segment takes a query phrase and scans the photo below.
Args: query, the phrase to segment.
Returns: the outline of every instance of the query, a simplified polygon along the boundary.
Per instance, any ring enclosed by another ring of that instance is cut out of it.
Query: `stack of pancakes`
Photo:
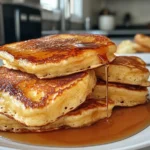
[[[145,64],[141,59],[133,57],[119,57],[115,58],[114,52],[116,51],[116,45],[104,36],[90,35],[60,34],[26,41],[9,44],[0,47],[0,58],[3,60],[4,66],[0,68],[0,130],[4,131],[19,132],[39,132],[55,130],[61,128],[66,128],[70,127],[75,128],[90,125],[100,119],[111,116],[112,109],[115,105],[120,106],[132,106],[146,102],[147,89],[146,87],[150,85],[147,80],[150,72],[145,68]],[[107,104],[104,99],[106,96],[106,88],[105,83],[106,79],[105,74],[105,65],[110,63],[108,71],[108,99]],[[124,93],[129,93],[130,95],[128,95]]]
[[[148,91],[147,87],[150,86],[150,82],[148,82],[149,75],[149,71],[146,67],[146,65],[144,61],[137,57],[133,56],[117,56],[116,59],[109,64],[108,73],[108,98],[112,100],[115,104],[115,106],[134,106],[136,105],[145,103],[147,99]],[[95,68],[96,75],[98,78],[97,84],[91,96],[93,98],[101,99],[105,97],[106,97],[106,84],[106,80],[105,67],[103,66],[96,69]]]

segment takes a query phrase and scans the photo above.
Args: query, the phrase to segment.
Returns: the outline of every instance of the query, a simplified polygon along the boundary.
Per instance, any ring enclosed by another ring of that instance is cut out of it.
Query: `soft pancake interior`
[[[113,102],[109,100],[108,103],[108,113],[107,110],[107,106],[105,102],[100,100],[92,99],[88,99],[76,109],[63,116],[59,118],[54,122],[40,127],[29,127],[22,124],[13,119],[6,116],[2,114],[0,114],[0,130],[2,131],[21,132],[41,132],[55,130],[61,128],[75,128],[79,127],[88,126],[92,124],[101,119],[111,116],[112,110],[114,106],[114,104]]]
[[[84,34],[86,35],[78,34],[61,34],[57,35],[54,35],[26,41],[9,44],[0,47],[0,58],[4,60],[5,67],[14,69],[33,74],[40,78],[50,78],[67,75],[93,68],[100,66],[107,63],[108,61],[112,61],[115,58],[114,53],[116,50],[116,46],[111,40],[104,36],[96,35]]]
[[[72,110],[73,110],[85,101],[87,96],[91,93],[96,83],[95,73],[93,70],[85,72],[79,73],[64,77],[52,79],[42,80],[38,79],[36,76],[25,73],[18,71],[11,70],[0,66],[0,112],[5,114],[26,125],[31,126],[42,126],[51,122],[53,122],[59,117],[67,113]]]
[[[145,87],[138,86],[132,85],[128,85],[116,83],[108,83],[108,98],[112,100],[115,104],[117,106],[134,106],[136,105],[145,103],[147,101],[148,89]],[[105,81],[99,80],[98,81],[93,91],[93,92],[90,97],[92,98],[101,99],[105,99],[106,95],[106,85]]]

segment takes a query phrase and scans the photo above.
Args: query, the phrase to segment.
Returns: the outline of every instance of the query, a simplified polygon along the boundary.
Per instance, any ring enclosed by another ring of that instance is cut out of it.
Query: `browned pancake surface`
[[[9,118],[9,117],[2,114],[0,114],[0,122],[1,120],[0,129],[1,131],[20,132],[42,132],[60,129],[61,128],[74,128],[88,126],[92,124],[101,119],[111,116],[112,110],[114,106],[114,102],[110,100],[108,102],[108,115],[107,112],[107,106],[105,101],[97,99],[87,99],[84,103],[79,106],[79,107],[65,115],[59,118],[53,123],[48,124],[44,126],[36,127],[29,127],[22,124],[18,122],[12,118]]]
[[[87,99],[83,104],[78,107],[73,111],[70,112],[66,115],[70,116],[74,116],[77,115],[82,114],[82,111],[87,111],[97,108],[102,108],[100,109],[104,108],[108,107],[107,106],[106,102],[102,100],[98,99],[90,98],[91,99]],[[115,103],[113,101],[109,100],[108,101],[108,105],[112,105]]]
[[[147,69],[145,68],[146,64],[143,60],[138,58],[139,57],[133,56],[119,56],[121,57],[116,57],[113,62],[112,62],[109,64],[120,65],[132,67],[135,67],[145,72],[147,72]]]
[[[111,82],[126,84],[133,85],[148,86],[150,86],[150,82],[148,81],[150,73],[148,69],[147,70],[145,62],[141,59],[141,58],[133,56],[118,56],[109,64],[108,71],[108,81]],[[101,66],[95,69],[96,73],[96,76],[106,81],[106,79],[105,66]]]
[[[85,72],[72,75],[64,77],[46,80],[47,79],[41,80],[40,80],[36,77],[33,75],[32,75],[18,71],[11,70],[3,67],[1,67],[0,70],[0,91],[4,91],[9,93],[9,95],[14,96],[15,96],[17,100],[21,101],[27,107],[37,108],[38,107],[43,107],[49,103],[47,100],[49,97],[56,93],[59,95],[65,90],[64,86],[68,85],[70,85],[65,88],[71,88],[71,86],[74,86],[71,83],[76,80],[84,77],[87,73]],[[37,91],[37,100],[39,96],[40,97],[39,100],[32,101],[34,100],[30,98],[29,90],[36,91]],[[56,99],[52,99],[50,100],[54,100]],[[42,94],[41,92],[42,90]]]
[[[56,35],[44,37],[37,39],[35,39],[17,43],[4,45],[5,46],[0,47],[0,51],[5,51],[12,55],[16,59],[24,59],[29,61],[29,62],[41,64],[44,63],[57,63],[70,57],[74,57],[82,54],[85,50],[92,50],[97,51],[98,54],[105,59],[106,59],[107,47],[113,45],[115,46],[113,42],[112,42],[106,37],[98,35],[84,35],[66,34],[62,34],[60,35]]]

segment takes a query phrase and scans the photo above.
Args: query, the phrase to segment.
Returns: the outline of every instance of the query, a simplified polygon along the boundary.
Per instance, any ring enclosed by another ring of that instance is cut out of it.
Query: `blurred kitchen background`
[[[136,33],[142,33],[150,35],[150,0],[0,0],[0,45],[7,43],[34,38],[59,33],[87,33],[100,34],[105,35],[109,37],[117,43],[124,39],[132,39]]]
[[[133,40],[135,34],[140,33],[150,35],[150,0],[0,0],[0,45],[8,43],[36,38],[43,36],[51,35],[61,33],[89,33],[96,34],[105,35],[109,37],[118,45],[122,40]],[[150,70],[150,55],[146,54],[142,55],[140,53],[135,55],[138,56],[145,60]],[[149,147],[142,150],[149,150]],[[0,60],[0,66],[2,63]]]

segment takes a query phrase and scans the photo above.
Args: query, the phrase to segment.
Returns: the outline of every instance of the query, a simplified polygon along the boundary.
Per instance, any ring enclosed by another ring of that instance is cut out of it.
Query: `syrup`
[[[105,71],[106,85],[106,101],[107,115],[107,119],[108,117],[108,71],[109,65],[105,65]]]
[[[103,119],[91,126],[82,128],[74,129],[63,129],[61,130],[42,133],[16,133],[0,132],[0,136],[7,139],[21,143],[46,146],[69,147],[87,146],[110,143],[121,140],[131,136],[141,131],[150,125],[150,103],[148,103],[143,105],[127,108],[114,108],[112,115],[110,118]]]
[[[54,131],[42,133],[16,133],[0,132],[0,136],[7,139],[18,142],[26,144],[39,145],[46,146],[50,146],[63,147],[61,146],[70,147],[87,146],[103,144],[109,143],[121,140],[131,136],[141,131],[150,125],[150,103],[146,104],[134,107],[126,108],[114,108],[113,112],[111,117],[99,121],[93,125],[88,127],[81,128],[75,129],[70,129]],[[101,62],[102,60],[103,64],[107,64],[109,63],[109,62],[107,58],[105,49],[106,48],[102,47],[98,50],[98,54]],[[97,49],[96,45],[94,45],[90,43],[91,44],[78,45],[78,47],[83,48],[88,48],[86,49],[93,47]],[[108,65],[106,65],[105,72],[106,70],[106,86],[108,86]],[[107,109],[108,111],[108,87],[107,88],[106,95],[106,99]]]

